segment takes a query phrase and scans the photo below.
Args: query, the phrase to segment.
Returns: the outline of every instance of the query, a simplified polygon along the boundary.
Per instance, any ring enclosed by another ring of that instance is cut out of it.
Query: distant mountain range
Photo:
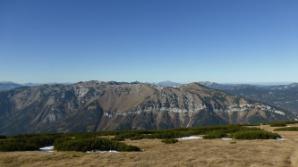
[[[11,82],[0,82],[0,91],[10,90],[13,89],[23,86],[23,85]]]
[[[209,88],[199,83],[194,83],[171,86],[160,86],[153,84],[148,84],[137,82],[130,83],[122,82],[106,82],[90,81],[88,82],[81,82],[74,84],[58,84],[42,85],[30,87],[20,87],[6,91],[0,92],[0,134],[8,135],[28,133],[51,132],[90,132],[106,130],[151,129],[161,129],[185,127],[192,127],[202,125],[237,124],[256,123],[281,120],[291,120],[295,118],[293,114],[283,109],[259,102],[232,95],[220,90]]]
[[[284,110],[288,110],[296,115],[298,115],[298,83],[294,83],[285,85],[259,85],[237,84],[221,84],[208,82],[207,84],[205,81],[204,85],[211,88],[216,89],[222,90],[228,93],[239,96],[245,97],[245,98],[253,100],[258,101],[271,105],[281,108]]]
[[[161,87],[177,87],[181,85],[183,84],[181,84],[176,82],[168,81],[161,81],[163,82],[159,82],[155,84]]]
[[[44,84],[38,83],[25,83],[23,84],[11,82],[0,82],[0,91],[5,91],[10,90],[21,87],[29,87],[42,85]],[[45,83],[49,85],[53,84],[57,84],[55,83]],[[60,83],[63,84],[71,84],[69,83]]]

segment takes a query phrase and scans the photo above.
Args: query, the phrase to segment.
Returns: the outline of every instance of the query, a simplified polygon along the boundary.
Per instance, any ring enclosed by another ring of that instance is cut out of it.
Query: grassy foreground
[[[42,166],[53,167],[70,167],[93,166],[114,167],[118,166],[129,167],[140,166],[144,167],[154,166],[158,167],[173,166],[221,167],[225,166],[232,167],[241,167],[245,166],[262,167],[298,167],[298,132],[280,131],[278,132],[285,140],[237,140],[228,141],[220,139],[213,139],[191,140],[179,141],[174,144],[165,144],[159,139],[126,140],[121,142],[130,145],[136,146],[142,149],[142,152],[100,153],[67,152],[61,151],[57,151],[50,153],[45,153],[33,151],[22,152],[0,152],[0,166],[11,167],[19,166],[26,167],[38,167]],[[267,132],[273,132],[276,128],[269,125],[263,125],[251,127],[261,129]],[[106,135],[112,139],[116,135]],[[298,127],[298,124],[293,124],[292,127]],[[102,138],[106,136],[96,136]]]

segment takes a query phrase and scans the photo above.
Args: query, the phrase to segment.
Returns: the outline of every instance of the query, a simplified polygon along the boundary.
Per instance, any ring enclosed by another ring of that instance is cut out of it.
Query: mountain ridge
[[[298,85],[297,83],[293,83],[285,85],[259,85],[237,84],[222,84],[214,83],[212,84],[206,84],[207,87],[224,91],[233,95],[243,97],[247,99],[258,101],[280,108],[284,110],[287,110],[291,112],[295,115],[298,115]]]
[[[126,130],[133,129],[137,130],[148,129],[162,129],[208,125],[232,124],[245,123],[256,123],[281,120],[289,120],[293,118],[291,114],[271,106],[256,102],[252,102],[243,98],[230,95],[222,91],[209,88],[199,83],[184,84],[178,87],[166,87],[162,88],[156,85],[136,82],[131,83],[121,82],[106,82],[90,81],[67,85],[59,84],[43,85],[31,87],[21,87],[10,91],[0,92],[0,134],[44,133],[57,132],[90,132],[106,130]]]

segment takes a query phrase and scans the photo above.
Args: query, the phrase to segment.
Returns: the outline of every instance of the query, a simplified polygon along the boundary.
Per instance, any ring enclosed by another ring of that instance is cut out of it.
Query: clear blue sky
[[[292,0],[133,0],[12,0],[0,0],[0,81],[31,82],[74,82],[82,80],[91,80],[142,81],[153,82],[165,80],[171,80],[180,82],[199,81],[232,82],[269,82],[298,81],[298,0]]]

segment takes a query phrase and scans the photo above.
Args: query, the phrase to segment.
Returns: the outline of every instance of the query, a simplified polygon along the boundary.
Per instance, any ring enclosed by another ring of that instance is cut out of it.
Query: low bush
[[[127,145],[124,143],[118,142],[103,138],[96,138],[76,139],[70,139],[65,138],[63,139],[59,139],[55,141],[54,146],[56,150],[61,151],[79,151],[83,152],[90,151],[107,151],[111,150],[122,151],[141,151],[140,148],[139,148],[135,146]]]
[[[115,135],[117,136],[113,136],[115,137],[111,140],[118,141],[124,141],[126,139],[125,136],[119,135]]]
[[[149,139],[167,139],[185,137],[195,135],[204,135],[209,133],[215,133],[212,131],[221,131],[221,135],[222,137],[224,132],[226,134],[233,133],[239,131],[252,130],[256,130],[259,128],[252,128],[236,125],[224,125],[222,126],[210,126],[204,127],[188,128],[172,129],[166,130],[146,131],[136,131],[122,132],[124,133],[119,132],[114,138],[114,140],[121,141],[128,139],[134,140],[146,138]],[[211,137],[212,134],[210,134],[210,139]]]
[[[114,140],[118,141],[122,141],[126,139],[137,140],[143,139],[144,138],[146,134],[141,134],[137,132],[127,132],[129,133],[124,133],[116,135],[114,138]]]
[[[236,139],[246,139],[250,140],[255,139],[274,139],[281,138],[281,136],[279,134],[265,131],[261,130],[251,130],[249,131],[242,131],[236,132],[232,134],[232,137]]]
[[[0,134],[0,139],[6,139],[8,137],[1,135]]]
[[[273,122],[269,123],[270,126],[275,127],[281,127],[291,124],[297,124],[298,122],[298,121],[279,121],[277,122]]]
[[[253,126],[259,126],[261,124],[242,124],[239,126],[245,126],[243,127],[248,126],[246,127]]]
[[[288,125],[284,123],[283,123],[271,123],[270,126],[273,127],[284,127]]]
[[[278,128],[273,131],[298,131],[298,127],[287,127],[283,128]]]
[[[39,150],[40,147],[49,146],[49,145],[53,145],[54,141],[57,137],[59,135],[51,135],[45,134],[47,135],[22,135],[10,137],[5,138],[0,140],[0,151],[28,151]]]
[[[298,122],[298,121],[284,121],[279,123],[290,124],[297,124]]]
[[[0,151],[30,151],[37,150],[39,149],[39,145],[35,144],[37,143],[32,143],[21,140],[1,140],[0,143]]]
[[[225,137],[227,136],[226,132],[221,130],[216,130],[218,131],[213,131],[209,132],[204,136],[202,137],[205,139],[213,139]]]
[[[178,140],[176,139],[164,139],[160,141],[166,144],[173,144],[178,142]]]

